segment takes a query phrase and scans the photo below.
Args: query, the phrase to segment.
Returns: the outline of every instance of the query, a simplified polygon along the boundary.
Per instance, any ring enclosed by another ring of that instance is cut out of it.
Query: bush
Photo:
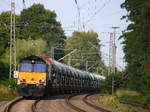
[[[0,85],[0,94],[1,92],[0,96],[0,100],[10,100],[17,96],[18,96],[18,95],[15,90],[10,88],[3,85]]]
[[[115,94],[119,97],[124,96],[139,96],[140,94],[139,93],[135,91],[123,90],[117,90]]]
[[[14,79],[6,78],[2,78],[0,81],[0,85],[3,85],[7,87],[14,88],[16,87],[16,80]]]
[[[135,91],[123,90],[118,90],[115,95],[122,101],[133,102],[145,105],[146,106],[150,106],[150,95],[145,95],[147,94],[144,95],[139,93]]]
[[[148,95],[144,97],[144,99],[143,104],[147,106],[150,106],[150,95]]]
[[[114,74],[116,75],[112,74],[106,77],[106,79],[102,85],[101,88],[102,88],[102,92],[105,93],[109,93],[110,94],[112,90],[112,77],[114,80],[114,90],[116,91],[118,89],[124,88],[125,86],[124,82],[125,84],[125,82],[123,78],[123,73],[119,72],[120,73]]]
[[[19,95],[17,94],[16,89],[16,83],[15,79],[6,78],[2,78],[1,80],[0,78],[0,100],[3,100],[1,101],[6,100],[10,100]]]

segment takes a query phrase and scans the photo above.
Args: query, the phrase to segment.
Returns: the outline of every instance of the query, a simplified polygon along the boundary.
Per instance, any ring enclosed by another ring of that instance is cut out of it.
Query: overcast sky
[[[101,33],[102,32],[110,32],[114,31],[110,28],[113,26],[121,27],[117,30],[117,37],[118,39],[122,32],[127,26],[129,24],[124,21],[126,20],[121,20],[121,17],[127,13],[126,11],[120,8],[120,4],[121,4],[126,0],[76,0],[77,4],[76,5],[75,0],[25,0],[25,4],[27,8],[33,4],[36,3],[40,3],[44,5],[46,9],[53,10],[56,12],[57,16],[57,20],[60,21],[65,31],[66,35],[71,35],[74,30],[78,30],[79,25],[80,26],[80,30],[83,31],[93,30],[99,34],[99,39],[101,40],[101,44],[105,45],[104,47],[103,45],[101,50],[103,55],[102,55],[105,62],[108,63],[108,58],[109,48],[108,46],[109,36],[110,35]],[[22,0],[0,0],[0,12],[6,11],[10,10],[10,3],[11,1],[15,1],[16,5],[16,12],[18,15],[23,8],[23,5]],[[124,53],[123,52],[121,42],[123,40],[116,40],[117,46],[117,67],[124,67],[123,58]],[[79,13],[78,15],[77,5],[79,6],[80,12],[80,22],[78,22]]]

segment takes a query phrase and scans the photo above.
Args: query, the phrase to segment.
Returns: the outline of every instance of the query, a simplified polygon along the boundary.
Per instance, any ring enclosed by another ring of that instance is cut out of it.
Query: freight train
[[[19,69],[17,77],[17,89],[20,95],[24,96],[25,97],[37,97],[46,96],[52,94],[57,94],[70,93],[77,93],[90,92],[99,91],[100,89],[101,83],[104,81],[105,77],[99,75],[93,74],[83,71],[76,69],[70,66],[65,65],[58,62],[47,57],[48,56],[38,55],[31,55],[33,56],[24,57],[26,58],[22,59],[19,65]]]

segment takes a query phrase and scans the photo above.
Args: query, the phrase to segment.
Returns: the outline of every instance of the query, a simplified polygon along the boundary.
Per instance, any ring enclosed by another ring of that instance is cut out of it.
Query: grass
[[[16,97],[17,96],[18,96],[17,92],[13,89],[10,88],[3,85],[0,85],[0,101],[7,101],[12,99]]]
[[[100,103],[111,109],[115,109],[115,112],[125,111],[126,112],[148,112],[147,110],[139,109],[136,108],[128,105],[120,104],[119,100],[120,102],[120,100],[124,101],[128,101],[137,102],[137,103],[141,102],[141,99],[144,103],[146,101],[143,99],[146,99],[145,96],[141,97],[141,94],[138,93],[134,91],[122,90],[120,90],[118,91],[113,95],[106,94],[101,96],[100,95],[99,101]]]
[[[142,104],[146,106],[150,106],[150,94],[148,94],[144,95],[134,91],[122,90],[118,90],[115,95],[120,99],[118,100],[125,101],[133,102],[137,103]]]
[[[14,79],[4,78],[2,79],[0,79],[0,101],[7,101],[12,99],[16,97],[17,95],[18,97],[18,95],[15,88],[16,87],[16,83]]]

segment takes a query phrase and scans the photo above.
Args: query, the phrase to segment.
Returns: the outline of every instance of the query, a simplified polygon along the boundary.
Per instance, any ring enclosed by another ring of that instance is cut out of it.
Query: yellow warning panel
[[[46,73],[42,73],[32,72],[19,72],[18,77],[17,83],[20,84],[42,84],[46,85]]]

